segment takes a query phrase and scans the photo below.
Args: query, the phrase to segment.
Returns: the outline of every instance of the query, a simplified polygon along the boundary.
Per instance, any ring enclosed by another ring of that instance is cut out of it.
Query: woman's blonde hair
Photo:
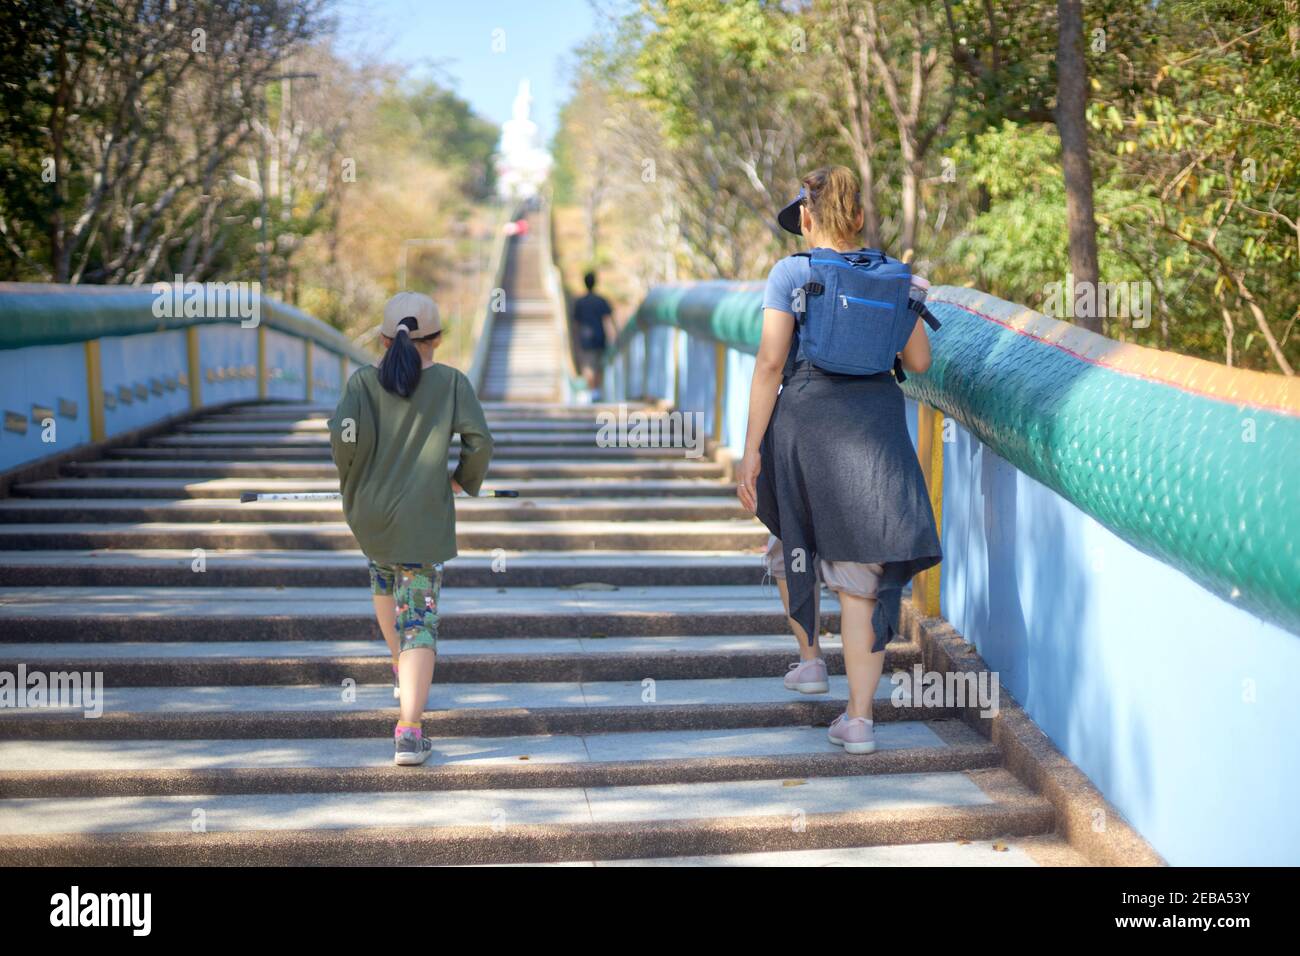
[[[859,181],[855,173],[844,165],[820,167],[802,178],[801,182],[805,193],[804,204],[808,209],[820,233],[840,244],[853,244],[861,231],[861,218],[863,210]]]

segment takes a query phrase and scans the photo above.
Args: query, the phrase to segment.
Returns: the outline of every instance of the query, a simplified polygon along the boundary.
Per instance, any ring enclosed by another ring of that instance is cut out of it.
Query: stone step
[[[466,864],[677,856],[988,839],[1048,833],[1055,824],[1051,804],[998,768],[953,772],[633,785],[412,792],[151,796],[14,799],[0,805],[0,865],[39,860],[47,865],[312,864]],[[195,810],[202,810],[206,833],[194,833]]]
[[[339,484],[336,478],[195,478],[173,477],[141,478],[113,477],[48,478],[15,486],[15,495],[34,498],[156,498],[236,499],[246,491],[263,493],[338,492]],[[735,484],[706,478],[669,478],[651,479],[593,478],[579,481],[569,478],[521,479],[508,482],[509,489],[518,491],[522,499],[559,497],[570,498],[598,497],[607,498],[704,497],[735,496]],[[490,480],[484,484],[483,493],[506,487],[505,482]]]
[[[129,549],[0,551],[0,586],[64,585],[73,579],[82,587],[169,585],[212,588],[273,586],[369,588],[366,558],[357,550],[224,549],[207,552],[203,573],[194,571],[194,553],[188,549]],[[444,567],[444,587],[571,587],[593,583],[616,587],[683,585],[749,585],[762,580],[759,554],[715,551],[506,551],[496,554],[466,550]]]
[[[287,432],[265,433],[234,433],[226,431],[192,433],[172,433],[151,438],[144,442],[145,447],[187,448],[197,446],[233,448],[241,450],[253,448],[306,447],[328,450],[330,446],[329,435],[320,433]],[[603,431],[595,426],[581,431],[571,430],[551,432],[504,432],[494,429],[493,437],[496,448],[501,449],[514,445],[529,446],[548,446],[568,444],[585,448],[601,447],[595,443]],[[454,436],[452,442],[453,447],[459,443]],[[609,434],[614,430],[606,429],[604,434]]]
[[[240,522],[217,525],[179,522],[105,523],[0,523],[0,550],[87,549],[114,547],[143,548],[287,548],[356,549],[356,541],[345,522],[318,522],[308,524],[284,522]],[[739,550],[762,547],[769,536],[765,527],[753,519],[704,521],[531,521],[527,522],[467,521],[456,530],[459,547],[479,550],[644,549],[667,550],[699,550],[705,547]]]
[[[936,719],[932,721],[892,721],[875,728],[876,753],[858,758],[828,742],[825,727],[756,727],[515,736],[433,736],[433,754],[421,772],[393,766],[393,741],[387,737],[283,737],[279,739],[207,740],[0,740],[0,792],[6,797],[65,796],[108,796],[114,793],[190,793],[319,792],[333,790],[446,790],[499,787],[512,779],[523,787],[588,786],[620,784],[816,775],[824,777],[971,769],[997,765],[997,748],[965,722]],[[327,769],[344,773],[311,773]]]
[[[599,447],[593,441],[580,445],[524,446],[504,446],[494,448],[491,467],[495,470],[498,464],[517,460],[544,461],[558,460],[579,463],[598,458],[604,461],[641,460],[675,460],[704,461],[702,438],[692,448],[680,443],[661,447]],[[242,461],[296,461],[328,463],[333,468],[332,459],[327,445],[308,445],[303,442],[277,446],[247,447],[239,448],[196,444],[183,447],[161,447],[151,446],[107,449],[105,453],[110,460],[128,459],[136,461],[218,459],[224,456],[235,456]],[[453,442],[450,457],[453,464],[459,452],[459,446]]]
[[[275,523],[339,522],[343,517],[341,500],[326,501],[241,503],[238,499],[0,499],[0,523],[108,523],[133,522]],[[458,523],[478,521],[689,521],[745,519],[749,514],[734,496],[718,495],[707,497],[623,500],[615,498],[458,498],[455,503]]]
[[[560,402],[540,403],[517,403],[487,400],[480,400],[487,418],[569,418],[595,411],[618,411],[620,407],[633,411],[643,410],[656,411],[660,408],[652,403],[631,401],[622,403],[605,402],[580,405]],[[311,417],[328,418],[335,410],[334,405],[329,404],[266,400],[233,406],[203,417],[232,417],[246,420],[270,417]]]
[[[488,424],[496,440],[503,444],[513,440],[529,440],[563,436],[567,440],[588,440],[601,430],[604,422],[597,415],[614,416],[608,420],[618,423],[616,413],[610,412],[594,413],[571,419],[489,419]],[[194,435],[213,433],[259,435],[328,435],[327,417],[265,419],[246,420],[234,417],[210,417],[196,420],[179,426],[176,433]],[[638,419],[654,423],[656,427],[663,427],[671,421],[665,413],[637,412]]]
[[[179,477],[218,478],[228,477],[337,479],[337,468],[328,462],[199,460],[100,460],[69,463],[63,468],[67,475],[98,477]],[[503,482],[513,479],[543,479],[570,478],[576,482],[590,478],[668,479],[677,478],[722,478],[723,465],[712,461],[675,458],[667,460],[575,461],[514,460],[491,463],[490,472],[493,481]]]
[[[319,422],[319,427],[278,427],[273,429],[258,425],[252,427],[233,424],[215,425],[200,422],[181,427],[175,432],[148,440],[146,446],[162,447],[197,444],[229,447],[274,446],[293,443],[329,448],[328,433],[323,422]],[[510,425],[506,428],[489,424],[497,448],[514,445],[593,444],[602,433],[602,428],[594,422],[584,428],[570,427],[563,429],[520,429]],[[613,429],[603,429],[608,435]]]
[[[796,725],[826,726],[844,711],[848,693],[846,678],[832,675],[829,695],[804,695],[791,692],[776,677],[657,679],[648,676],[626,681],[434,683],[423,723],[425,733],[459,736],[474,735],[503,736]],[[278,685],[181,687],[104,687],[98,716],[88,718],[81,707],[25,707],[0,710],[0,739],[166,739],[191,740],[278,737],[391,737],[396,711],[390,681],[380,684]],[[882,677],[874,697],[872,719],[877,723],[957,717],[957,709],[912,702],[904,686]]]
[[[794,658],[795,646],[790,635],[706,635],[686,637],[652,637],[572,638],[546,637],[442,639],[439,644],[436,683],[596,681],[741,677],[748,678],[782,676]],[[341,684],[344,680],[377,684],[390,679],[390,657],[381,641],[335,641],[263,642],[251,641],[0,644],[0,665],[15,673],[20,663],[32,670],[101,673],[106,684],[115,687],[239,685]],[[907,671],[921,659],[917,645],[896,642],[887,649],[886,674],[898,668]],[[821,642],[830,673],[844,673],[839,639],[827,634]]]
[[[55,641],[79,643],[103,641],[275,641],[379,639],[368,590],[352,588],[229,587],[220,589],[188,587],[94,588],[66,584],[62,587],[0,588],[0,643]],[[725,587],[639,587],[616,591],[538,587],[449,589],[440,597],[441,637],[581,636],[688,636],[692,634],[768,634],[781,632],[787,624],[773,589],[756,585]],[[838,632],[838,606],[832,594],[823,595],[822,626]]]
[[[1058,835],[1044,834],[988,840],[962,840],[953,842],[831,848],[818,850],[760,851],[730,854],[569,862],[530,865],[616,867],[790,867],[813,868],[838,867],[1023,867],[1056,866],[1085,867],[1094,865]]]
[[[997,766],[997,747],[959,720],[883,722],[875,732],[878,750],[865,759],[846,754],[827,741],[824,727],[756,727],[509,737],[435,737],[430,761],[418,772],[393,766],[391,740],[367,738],[307,738],[224,740],[0,740],[0,797],[15,798],[136,795],[484,789],[514,786],[530,788],[675,783],[809,776],[831,777],[924,772],[948,772]]]
[[[66,585],[71,578],[83,587],[140,587],[144,585],[216,588],[244,587],[369,588],[367,562],[359,550],[232,549],[207,551],[203,572],[196,572],[192,549],[127,549],[0,551],[0,587],[30,587],[34,585]],[[686,585],[755,584],[763,577],[758,554],[730,551],[503,551],[497,554],[465,550],[443,568],[443,588],[549,587],[560,588],[592,583],[617,587],[678,584]]]

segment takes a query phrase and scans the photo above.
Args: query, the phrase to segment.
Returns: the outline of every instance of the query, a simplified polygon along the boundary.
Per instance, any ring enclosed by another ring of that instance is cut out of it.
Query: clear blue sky
[[[587,0],[349,0],[340,0],[338,41],[341,51],[358,51],[365,57],[408,65],[426,73],[436,64],[449,77],[454,88],[479,114],[499,124],[508,118],[520,79],[530,78],[534,97],[533,118],[540,126],[544,143],[555,133],[557,110],[567,96],[567,82],[561,69],[570,52],[594,30],[597,16]],[[504,52],[493,52],[495,30],[503,31]]]

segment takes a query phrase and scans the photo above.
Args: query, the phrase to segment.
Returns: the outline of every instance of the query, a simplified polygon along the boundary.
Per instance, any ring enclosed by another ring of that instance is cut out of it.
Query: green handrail
[[[15,349],[39,345],[72,343],[112,336],[124,336],[207,325],[240,323],[238,296],[230,287],[217,284],[182,288],[181,305],[186,295],[201,287],[229,317],[156,314],[170,310],[159,307],[160,296],[169,294],[149,287],[66,285],[37,283],[0,283],[0,349]],[[260,324],[311,341],[363,365],[373,361],[373,355],[354,345],[345,334],[296,308],[263,296],[258,304]]]
[[[1300,634],[1300,483],[1294,480],[1294,463],[1300,460],[1300,384],[1290,379],[1234,369],[1110,340],[970,289],[934,287],[928,301],[944,327],[930,336],[934,362],[927,373],[910,375],[902,387],[909,396],[952,417],[1001,458],[1064,497],[1137,548],[1177,568],[1225,600]],[[756,353],[762,327],[761,282],[708,282],[655,286],[609,350],[610,359],[625,349],[634,336],[656,325],[673,327],[750,354]]]

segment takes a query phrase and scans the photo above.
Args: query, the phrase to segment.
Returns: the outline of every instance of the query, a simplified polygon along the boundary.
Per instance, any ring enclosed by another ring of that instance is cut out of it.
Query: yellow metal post
[[[202,405],[201,386],[201,370],[199,332],[198,326],[190,326],[187,330],[187,374],[191,409],[198,409]]]
[[[942,529],[943,463],[943,415],[938,410],[919,404],[917,426],[917,452],[938,530],[941,537]],[[928,618],[940,615],[940,567],[937,565],[915,576],[913,583],[913,600],[918,609]]]
[[[266,398],[267,392],[267,367],[266,344],[266,331],[264,325],[259,324],[257,328],[257,363],[258,397],[262,399]]]
[[[310,403],[313,398],[314,385],[313,380],[313,341],[307,338],[304,343],[305,387],[305,401]]]
[[[716,442],[721,442],[723,437],[723,417],[725,406],[725,395],[727,384],[727,368],[728,350],[726,345],[720,342],[715,344],[715,380],[713,416],[713,431],[712,436]]]
[[[104,402],[99,340],[87,340],[85,344],[85,358],[88,406],[92,442],[99,442],[105,440]]]

